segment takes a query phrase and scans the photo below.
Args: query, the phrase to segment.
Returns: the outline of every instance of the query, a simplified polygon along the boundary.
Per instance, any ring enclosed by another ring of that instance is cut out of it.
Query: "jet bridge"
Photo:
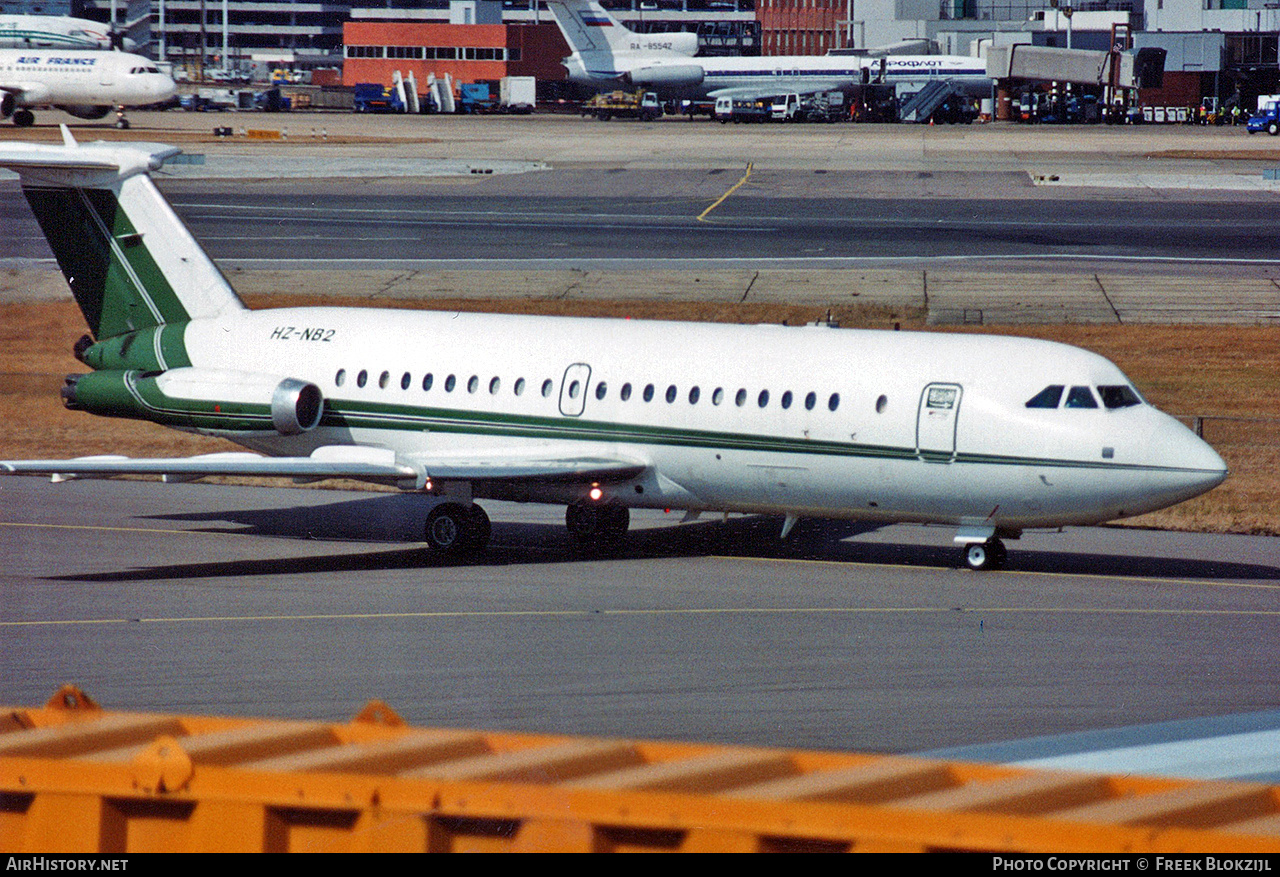
[[[168,852],[407,851],[820,851],[919,851],[1053,853],[1268,853],[1280,848],[1280,786],[1076,773],[876,755],[411,727],[383,703],[373,701],[349,723],[111,712],[68,685],[41,707],[0,707],[0,848],[8,855]]]
[[[986,62],[988,75],[998,81],[1015,80],[1068,83],[1130,89],[1144,87],[1159,87],[1163,74],[1165,53],[1163,49],[1145,48],[1134,51],[1092,51],[1018,44],[1005,46],[992,46],[987,49]]]

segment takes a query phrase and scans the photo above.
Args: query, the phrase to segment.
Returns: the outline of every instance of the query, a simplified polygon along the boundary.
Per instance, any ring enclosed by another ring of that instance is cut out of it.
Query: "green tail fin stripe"
[[[190,319],[187,312],[148,249],[145,241],[122,207],[115,192],[105,189],[27,186],[23,189],[95,338],[103,339],[144,328]]]

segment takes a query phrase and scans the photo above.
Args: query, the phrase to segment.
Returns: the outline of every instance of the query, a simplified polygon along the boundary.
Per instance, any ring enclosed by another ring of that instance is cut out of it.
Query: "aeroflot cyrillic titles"
[[[474,500],[487,498],[564,504],[569,532],[576,540],[614,542],[626,531],[631,507],[781,514],[784,534],[800,516],[948,524],[973,568],[996,566],[1005,559],[1004,541],[1027,528],[1094,523],[1162,508],[1211,489],[1228,474],[1221,458],[1183,425],[1149,405],[1114,364],[1083,349],[1036,340],[991,336],[338,308],[249,311],[155,188],[147,173],[179,150],[144,144],[76,144],[64,130],[65,144],[0,144],[0,165],[14,169],[90,327],[74,350],[90,372],[69,376],[62,394],[69,408],[102,415],[142,419],[227,439],[255,451],[155,460],[114,457],[0,462],[0,472],[76,477],[151,474],[181,480],[217,475],[365,479],[424,493],[425,541],[439,551],[478,550],[489,539],[489,518]]]

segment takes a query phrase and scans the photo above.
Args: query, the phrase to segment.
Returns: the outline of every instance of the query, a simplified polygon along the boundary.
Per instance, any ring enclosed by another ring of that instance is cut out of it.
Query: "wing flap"
[[[828,82],[815,84],[808,78],[802,86],[790,86],[785,78],[775,84],[771,83],[767,89],[756,86],[746,86],[722,88],[708,92],[708,97],[714,99],[724,97],[742,100],[761,100],[789,93],[794,93],[804,97],[824,92],[839,90],[843,86],[848,84],[845,80],[833,79]]]
[[[270,457],[248,452],[215,453],[182,458],[134,458],[110,455],[62,459],[0,461],[0,475],[32,475],[52,477],[56,481],[89,478],[107,478],[135,475],[160,476],[167,481],[188,481],[206,477],[280,477],[304,480],[342,478],[401,486],[408,489],[423,487],[427,481],[582,482],[627,480],[645,471],[645,464],[620,458],[583,456],[547,457],[515,457],[509,456],[461,457],[407,462],[396,458],[391,450],[350,446],[325,446],[306,457]]]
[[[606,457],[581,456],[577,457],[557,457],[523,458],[511,457],[438,459],[424,461],[424,469],[432,479],[443,481],[574,482],[598,481],[602,482],[621,481],[636,477],[645,471],[647,465],[635,461]]]
[[[283,477],[308,480],[332,478],[348,478],[379,483],[417,482],[421,474],[416,468],[396,462],[391,452],[368,452],[375,449],[359,449],[363,454],[343,454],[323,453],[330,449],[321,448],[308,457],[268,457],[246,452],[216,453],[183,458],[132,458],[120,456],[95,456],[61,460],[36,460],[0,461],[0,474],[52,476],[56,481],[80,478],[107,478],[132,475],[161,476],[170,481],[183,481],[212,476]]]

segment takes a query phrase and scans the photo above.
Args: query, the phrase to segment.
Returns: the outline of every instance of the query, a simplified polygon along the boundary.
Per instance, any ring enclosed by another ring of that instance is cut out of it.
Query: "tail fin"
[[[216,315],[245,307],[225,278],[197,243],[147,174],[181,150],[157,144],[100,142],[80,146],[63,125],[64,144],[0,143],[0,166],[18,171],[24,192],[94,336],[98,341],[140,329]]]
[[[595,0],[547,0],[547,4],[566,40],[574,52],[582,54],[628,51],[634,34],[619,22]]]

